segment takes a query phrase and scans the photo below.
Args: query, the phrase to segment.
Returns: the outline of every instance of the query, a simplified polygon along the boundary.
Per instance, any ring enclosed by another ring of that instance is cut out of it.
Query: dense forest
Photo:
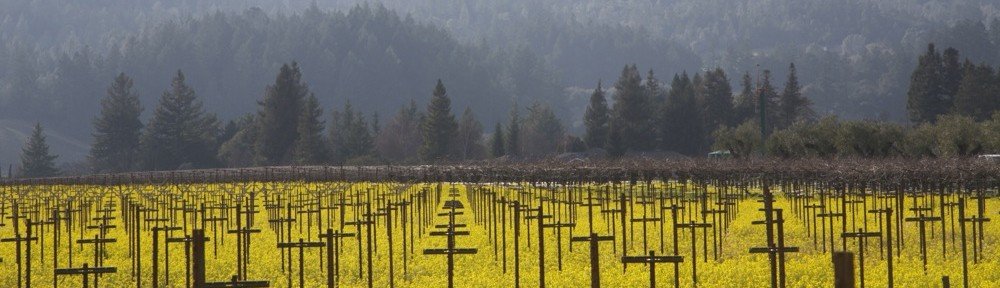
[[[509,129],[511,112],[550,114],[561,123],[559,128],[585,141],[588,99],[598,82],[603,82],[610,97],[618,89],[612,85],[622,65],[633,63],[663,75],[706,76],[719,68],[735,88],[745,73],[758,77],[765,70],[773,71],[772,79],[787,79],[788,63],[795,63],[802,93],[810,100],[816,119],[833,114],[843,120],[878,119],[904,123],[913,120],[907,108],[912,74],[929,42],[963,51],[961,57],[981,66],[1000,64],[1000,13],[997,4],[984,0],[942,1],[653,1],[629,4],[603,1],[383,1],[377,5],[348,1],[81,1],[11,0],[0,5],[0,135],[0,163],[14,163],[36,122],[43,124],[60,161],[79,162],[87,158],[90,145],[96,141],[92,128],[109,84],[123,71],[133,80],[144,123],[150,121],[161,93],[169,88],[179,69],[223,131],[245,125],[281,64],[296,61],[327,122],[335,122],[330,112],[344,113],[349,107],[354,117],[388,130],[398,112],[428,105],[434,81],[444,79],[455,113],[474,115],[487,127]],[[372,136],[373,145],[393,146]],[[704,127],[699,133],[711,136],[711,129]]]

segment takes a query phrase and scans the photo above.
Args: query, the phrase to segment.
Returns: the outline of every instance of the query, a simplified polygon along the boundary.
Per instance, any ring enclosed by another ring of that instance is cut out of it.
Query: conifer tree
[[[374,141],[371,135],[370,125],[369,125],[360,111],[352,113],[353,115],[346,113],[346,111],[351,111],[345,108],[345,113],[344,117],[351,117],[351,119],[343,123],[348,124],[343,128],[347,131],[346,140],[347,153],[348,157],[347,160],[354,158],[372,156],[374,151]]]
[[[323,163],[326,159],[326,155],[325,150],[326,146],[323,140],[323,135],[324,123],[320,118],[323,114],[322,108],[319,107],[318,101],[314,95],[310,94],[306,99],[298,119],[297,130],[298,137],[294,146],[294,155],[295,163],[299,165],[314,165]]]
[[[940,81],[942,95],[940,97],[941,105],[943,105],[941,113],[948,113],[953,104],[954,99],[959,89],[964,71],[960,58],[959,52],[955,48],[949,47],[944,50],[941,56],[941,62]]]
[[[457,125],[455,118],[450,109],[450,99],[447,94],[442,81],[438,79],[432,98],[427,108],[427,113],[422,130],[424,143],[420,151],[422,158],[427,161],[443,160],[448,157],[449,150],[456,133]]]
[[[27,178],[50,177],[55,176],[59,173],[53,161],[58,157],[55,155],[50,155],[48,145],[41,125],[36,123],[30,136],[22,149],[21,160],[20,175]]]
[[[765,132],[767,136],[773,131],[775,131],[775,123],[779,123],[779,108],[780,97],[770,80],[771,76],[770,70],[763,70],[761,75],[760,84],[756,92],[757,101],[755,101],[756,107],[754,118],[759,124],[760,113],[761,113],[760,109],[763,108],[765,116]],[[763,107],[760,104],[760,99],[763,99],[766,105]]]
[[[339,158],[337,163],[342,163],[353,158],[369,156],[373,153],[374,144],[368,124],[361,112],[355,112],[349,100],[345,104],[343,113],[334,111],[334,118],[336,118],[331,125],[330,141],[334,143],[334,153]]]
[[[536,101],[527,108],[527,114],[523,122],[523,126],[522,133],[523,137],[522,151],[523,155],[542,156],[556,153],[559,149],[560,141],[564,140],[565,129],[562,124],[548,105]]]
[[[650,104],[655,103],[661,102],[665,100],[662,93],[659,80],[655,76],[654,72],[651,68],[647,73],[646,79],[643,86],[646,94],[646,100],[650,102]]]
[[[756,111],[756,95],[754,92],[754,86],[752,78],[749,72],[745,72],[741,78],[742,91],[737,97],[734,102],[734,115],[728,125],[733,126],[743,123],[749,119],[754,117],[754,111]]]
[[[504,132],[502,127],[500,123],[496,123],[492,139],[491,156],[495,158],[500,157],[506,155],[505,148],[505,141]]]
[[[641,84],[642,80],[635,65],[623,67],[621,75],[615,84],[615,91],[613,95],[614,103],[612,110],[612,117],[619,127],[619,132],[621,136],[622,146],[626,151],[632,150],[639,151],[647,150],[652,147],[652,140],[656,138],[654,133],[650,133],[652,126],[651,108],[648,99],[648,95]]]
[[[660,127],[660,132],[663,136],[662,149],[689,155],[702,151],[705,138],[702,132],[702,124],[698,110],[693,84],[687,73],[674,76],[663,115],[665,120]]]
[[[508,125],[508,130],[506,136],[506,147],[505,151],[507,155],[516,156],[520,156],[522,151],[521,140],[521,120],[519,114],[519,108],[515,100],[510,113],[510,122]]]
[[[304,99],[309,93],[308,87],[301,81],[301,72],[296,62],[292,62],[291,65],[286,64],[282,66],[273,84],[266,87],[263,101],[259,102],[260,108],[258,112],[259,130],[256,146],[257,161],[259,165],[279,165],[288,164],[293,161],[293,147],[298,136],[298,129],[299,117]]]
[[[230,121],[237,132],[232,135],[229,139],[221,143],[218,152],[218,157],[224,167],[248,167],[254,165],[254,146],[256,142],[256,135],[259,131],[255,111],[244,115],[237,119]]]
[[[131,171],[138,167],[141,130],[143,125],[139,118],[142,110],[138,97],[131,89],[134,81],[121,72],[108,88],[106,96],[101,100],[101,113],[93,122],[94,128],[94,142],[91,148],[89,158],[95,172],[122,172]]]
[[[205,168],[217,165],[215,157],[217,148],[215,142],[218,129],[218,122],[214,115],[207,114],[203,109],[202,104],[196,97],[195,91],[186,84],[184,74],[179,70],[171,83],[171,88],[162,94],[158,105],[141,141],[145,170],[169,170],[181,168],[182,164],[190,165],[194,168]]]
[[[734,112],[732,90],[725,72],[720,67],[714,70],[706,72],[697,96],[698,103],[703,123],[703,130],[707,134],[715,130],[724,125],[728,125],[733,122]]]
[[[789,127],[797,121],[812,119],[813,113],[810,107],[811,102],[801,94],[801,88],[797,78],[795,66],[793,62],[789,67],[789,74],[783,91],[780,95],[778,106],[775,110],[776,115],[779,122],[774,124],[776,129],[783,129]]]
[[[590,98],[590,102],[584,116],[584,122],[586,129],[586,133],[584,137],[585,142],[589,148],[604,148],[608,140],[609,120],[609,108],[604,94],[600,81]]]
[[[1000,95],[998,95],[998,85],[993,68],[986,64],[980,65],[976,65],[966,61],[964,72],[960,86],[956,94],[953,111],[959,114],[971,117],[977,121],[984,121],[989,119],[995,106],[1000,102]]]
[[[641,141],[649,141],[650,143],[641,147],[632,148],[635,150],[649,150],[659,148],[660,144],[663,140],[665,135],[657,127],[670,120],[663,112],[665,107],[666,99],[666,94],[662,90],[660,82],[655,76],[654,72],[651,68],[647,74],[646,79],[641,88],[644,95],[643,100],[648,104],[645,110],[648,114],[649,118],[646,122],[648,128],[651,133]]]
[[[941,55],[936,51],[933,43],[928,44],[928,51],[918,59],[918,65],[911,75],[910,84],[907,94],[908,98],[907,106],[910,121],[916,123],[933,122],[937,116],[944,113],[950,109],[946,104],[941,97],[943,93],[942,87],[942,78],[941,73],[942,69],[941,60]]]

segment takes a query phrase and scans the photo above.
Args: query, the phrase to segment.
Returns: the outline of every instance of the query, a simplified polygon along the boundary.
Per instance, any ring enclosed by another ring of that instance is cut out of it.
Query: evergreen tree
[[[482,141],[483,127],[475,117],[471,109],[467,107],[463,113],[459,123],[456,135],[457,139],[455,147],[458,158],[462,160],[479,159],[483,157],[485,153]]]
[[[41,125],[36,123],[30,136],[22,149],[21,160],[20,175],[27,178],[50,177],[55,176],[59,173],[53,162],[58,156],[49,154],[49,148]]]
[[[693,90],[695,96],[696,102],[704,93],[704,81],[705,81],[701,73],[695,73],[693,77],[691,77],[691,86]]]
[[[714,70],[706,72],[697,96],[698,103],[703,123],[703,131],[708,132],[714,131],[724,125],[728,125],[733,122],[734,116],[734,109],[733,105],[734,101],[730,84],[725,72],[719,67]]]
[[[237,132],[220,145],[218,155],[219,159],[225,167],[248,167],[253,166],[255,157],[254,152],[254,146],[256,142],[256,135],[259,131],[256,121],[256,113],[248,113],[243,116],[231,122]]]
[[[942,93],[941,58],[940,54],[936,51],[933,42],[928,47],[927,53],[919,57],[918,61],[918,65],[911,75],[910,84],[907,94],[908,98],[907,106],[910,121],[915,123],[934,122],[937,116],[946,112],[949,108],[941,97]]]
[[[705,137],[702,131],[702,123],[698,110],[697,102],[695,98],[693,83],[686,73],[674,76],[663,114],[665,120],[660,127],[660,134],[663,135],[662,149],[689,155],[695,154],[703,150]]]
[[[345,129],[345,118],[344,114],[336,110],[331,111],[331,116],[328,128],[328,136],[327,140],[329,143],[329,160],[335,164],[342,164],[347,160],[346,145],[347,129]],[[345,107],[350,107],[348,102]]]
[[[260,107],[258,114],[260,131],[258,135],[256,146],[257,161],[259,165],[279,165],[288,164],[293,161],[293,147],[298,136],[298,129],[299,117],[304,99],[309,93],[308,87],[301,81],[301,71],[295,61],[290,65],[286,64],[281,67],[274,84],[270,85],[266,88],[263,101],[259,102]]]
[[[989,119],[993,111],[994,107],[1000,100],[1000,96],[998,96],[998,85],[993,68],[986,64],[980,65],[975,65],[967,61],[965,62],[964,75],[954,101],[954,112],[963,115],[971,117],[977,121],[984,121]]]
[[[322,133],[325,125],[321,119],[323,112],[319,105],[318,101],[314,95],[310,94],[306,99],[299,117],[297,126],[297,130],[298,137],[295,142],[293,155],[296,164],[301,165],[314,165],[323,163],[326,159],[325,146]]]
[[[941,58],[941,71],[939,72],[941,89],[940,101],[943,109],[941,113],[948,113],[953,105],[954,97],[957,95],[964,71],[960,58],[958,50],[950,47],[943,51]]]
[[[615,91],[613,95],[614,102],[611,115],[619,127],[623,149],[627,150],[644,151],[652,147],[652,143],[655,138],[655,133],[650,133],[652,126],[651,108],[648,95],[641,84],[642,80],[635,65],[624,67],[620,77],[615,84]]]
[[[215,139],[218,129],[217,119],[212,115],[205,113],[201,102],[197,100],[195,91],[185,84],[185,75],[179,70],[172,81],[170,89],[162,94],[158,105],[141,141],[145,170],[168,170],[181,168],[182,164],[190,165],[194,168],[205,168],[217,165]]]
[[[659,103],[665,100],[662,93],[659,80],[655,76],[654,72],[651,68],[647,73],[646,79],[644,85],[644,90],[646,94],[646,100],[650,102],[650,104],[655,103]]]
[[[506,155],[505,149],[505,139],[503,129],[500,123],[496,123],[494,132],[493,134],[491,152],[491,156],[495,158],[500,157]]]
[[[340,126],[336,128],[336,136],[339,141],[337,142],[339,150],[337,154],[341,157],[341,161],[346,161],[354,158],[370,156],[373,151],[374,142],[368,125],[361,111],[355,112],[349,100],[345,104],[343,113],[335,116],[339,118],[337,122]],[[332,133],[330,137],[335,137]]]
[[[756,92],[757,95],[755,103],[756,109],[753,118],[759,122],[760,109],[764,108],[765,120],[765,134],[768,135],[773,131],[775,131],[775,123],[780,123],[779,109],[780,97],[770,80],[771,73],[770,70],[763,70],[761,77],[760,84]],[[759,103],[762,98],[766,105],[762,107]]]
[[[789,67],[789,74],[783,91],[779,97],[778,105],[775,110],[776,115],[779,122],[773,125],[778,130],[786,128],[798,121],[812,119],[813,113],[810,107],[812,103],[801,94],[801,88],[797,78],[795,66],[793,62]]]
[[[521,120],[519,114],[519,108],[515,100],[510,113],[510,122],[508,125],[508,130],[506,136],[506,147],[505,151],[507,155],[516,156],[520,156],[522,151],[521,140],[522,133],[521,132]]]
[[[649,129],[650,135],[643,140],[652,142],[648,145],[637,150],[650,150],[659,147],[665,136],[662,131],[656,128],[669,120],[666,115],[662,113],[665,107],[666,99],[665,93],[661,89],[660,81],[655,76],[654,72],[651,68],[647,74],[646,79],[641,88],[644,95],[643,99],[647,104],[646,111],[649,117],[646,124]]]
[[[754,87],[752,78],[749,72],[745,72],[741,79],[742,91],[735,100],[733,118],[729,125],[732,126],[739,125],[752,118],[754,118],[754,111],[756,111],[756,95],[754,92]]]
[[[420,151],[422,158],[427,161],[432,161],[446,159],[450,150],[451,142],[455,136],[457,125],[455,118],[450,109],[450,101],[442,81],[438,79],[432,98],[427,108],[427,113],[422,130],[424,143]]]
[[[106,96],[101,100],[101,113],[93,122],[94,128],[94,142],[91,148],[89,158],[95,172],[122,172],[131,171],[138,167],[141,130],[143,125],[139,118],[142,110],[138,97],[131,89],[134,81],[121,72],[108,88]]]
[[[604,148],[608,140],[609,120],[609,108],[606,100],[604,91],[602,89],[600,81],[590,98],[590,102],[584,116],[584,122],[586,129],[586,133],[584,137],[585,142],[589,148]]]
[[[562,124],[551,109],[546,105],[539,102],[536,102],[527,108],[527,116],[524,120],[523,133],[523,142],[522,151],[524,155],[539,156],[553,154],[559,151],[560,141],[564,140],[565,129]]]
[[[347,133],[346,141],[348,160],[355,158],[373,156],[374,148],[374,142],[370,128],[370,126],[365,119],[360,111],[353,114],[352,120],[344,122],[350,126],[346,126],[348,134]],[[345,117],[350,117],[349,115],[345,113]]]

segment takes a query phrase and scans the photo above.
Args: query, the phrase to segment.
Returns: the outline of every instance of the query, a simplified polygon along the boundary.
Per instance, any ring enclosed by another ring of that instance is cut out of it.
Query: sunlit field
[[[0,245],[0,287],[17,287],[20,269],[22,285],[69,287],[82,286],[83,275],[61,275],[54,279],[54,268],[115,267],[116,272],[101,274],[95,282],[104,287],[152,286],[154,279],[159,286],[182,287],[193,284],[191,243],[193,231],[203,230],[206,282],[265,281],[272,287],[324,286],[332,275],[335,285],[347,287],[444,287],[448,285],[448,256],[425,249],[448,250],[449,227],[454,233],[454,248],[466,249],[452,258],[455,287],[540,287],[540,270],[544,270],[545,285],[553,287],[580,287],[591,285],[590,243],[581,238],[590,235],[611,236],[599,242],[600,283],[610,287],[648,287],[650,267],[639,263],[623,264],[622,256],[681,255],[676,276],[674,262],[655,263],[655,285],[721,287],[768,286],[771,280],[768,253],[749,253],[752,247],[767,247],[761,187],[700,185],[672,182],[567,185],[514,183],[469,184],[465,183],[266,183],[97,186],[14,186],[5,188],[3,238],[11,238]],[[864,250],[864,283],[873,287],[887,286],[888,252],[891,244],[894,285],[901,287],[937,287],[946,275],[953,284],[962,282],[963,240],[971,287],[998,286],[996,243],[999,231],[992,222],[957,221],[961,199],[965,218],[980,217],[978,197],[968,195],[884,197],[883,191],[868,190],[843,196],[820,189],[795,190],[772,187],[776,200],[772,209],[781,209],[784,221],[776,235],[785,247],[797,247],[799,251],[785,253],[783,268],[787,287],[832,287],[834,276],[831,251],[853,251],[856,268],[860,249]],[[905,221],[913,216],[940,216],[943,201],[944,219],[925,221],[923,240],[919,221]],[[982,199],[983,217],[995,214],[996,199]],[[873,232],[862,247],[857,237],[842,237],[844,232]],[[99,255],[95,244],[79,243],[79,239],[109,239]],[[28,222],[35,241],[15,242],[15,228],[21,237],[27,236]],[[338,235],[330,252],[324,236],[329,229]],[[904,211],[902,217],[873,212],[880,209]],[[316,247],[296,248],[278,248],[300,242]],[[544,244],[544,269],[540,269],[540,252]],[[249,251],[239,246],[241,238],[248,242]],[[894,229],[888,242],[887,225]],[[154,229],[158,238],[154,255]]]

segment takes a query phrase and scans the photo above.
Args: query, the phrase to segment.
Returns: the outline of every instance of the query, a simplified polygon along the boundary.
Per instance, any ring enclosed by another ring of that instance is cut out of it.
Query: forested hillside
[[[0,119],[25,127],[40,119],[50,130],[82,143],[91,142],[89,125],[98,108],[98,101],[115,75],[124,71],[133,77],[147,119],[158,95],[169,86],[171,77],[179,68],[209,109],[225,122],[251,112],[280,64],[298,60],[305,80],[324,108],[339,107],[348,99],[358,111],[390,115],[413,99],[423,106],[436,78],[444,79],[457,110],[469,107],[487,125],[504,121],[514,98],[525,108],[536,101],[548,104],[572,133],[581,134],[587,97],[599,80],[611,83],[622,65],[637,63],[640,68],[666,75],[687,71],[691,74],[721,68],[732,76],[772,69],[775,79],[784,79],[784,67],[796,62],[803,94],[811,100],[817,116],[837,115],[845,119],[880,119],[907,122],[906,91],[917,58],[929,42],[963,51],[961,57],[993,65],[1000,64],[1000,5],[990,0],[718,1],[536,1],[384,0],[375,4],[352,0],[322,1],[300,0],[271,1],[253,0],[122,1],[114,0],[59,1],[51,0],[11,0],[0,2]],[[0,161],[10,163],[17,151],[4,151]],[[1,139],[18,144],[24,139]]]
[[[282,63],[293,61],[302,62],[303,77],[325,107],[338,106],[349,100],[361,111],[390,114],[412,99],[424,104],[436,78],[446,79],[456,100],[455,107],[471,107],[492,122],[504,115],[514,99],[518,97],[559,104],[562,88],[551,72],[528,51],[504,51],[460,44],[445,31],[400,16],[382,6],[362,6],[343,13],[311,9],[295,15],[270,15],[256,8],[237,14],[216,13],[203,17],[169,21],[122,40],[105,54],[86,49],[49,60],[35,51],[15,48],[6,59],[10,65],[3,95],[0,99],[0,113],[6,117],[31,121],[38,119],[57,130],[73,131],[73,136],[87,138],[90,121],[96,114],[100,97],[117,72],[125,72],[135,79],[135,86],[145,107],[150,107],[178,69],[187,74],[187,83],[197,91],[208,109],[223,119],[232,119],[253,110],[264,89]],[[505,107],[498,111],[489,107]]]

